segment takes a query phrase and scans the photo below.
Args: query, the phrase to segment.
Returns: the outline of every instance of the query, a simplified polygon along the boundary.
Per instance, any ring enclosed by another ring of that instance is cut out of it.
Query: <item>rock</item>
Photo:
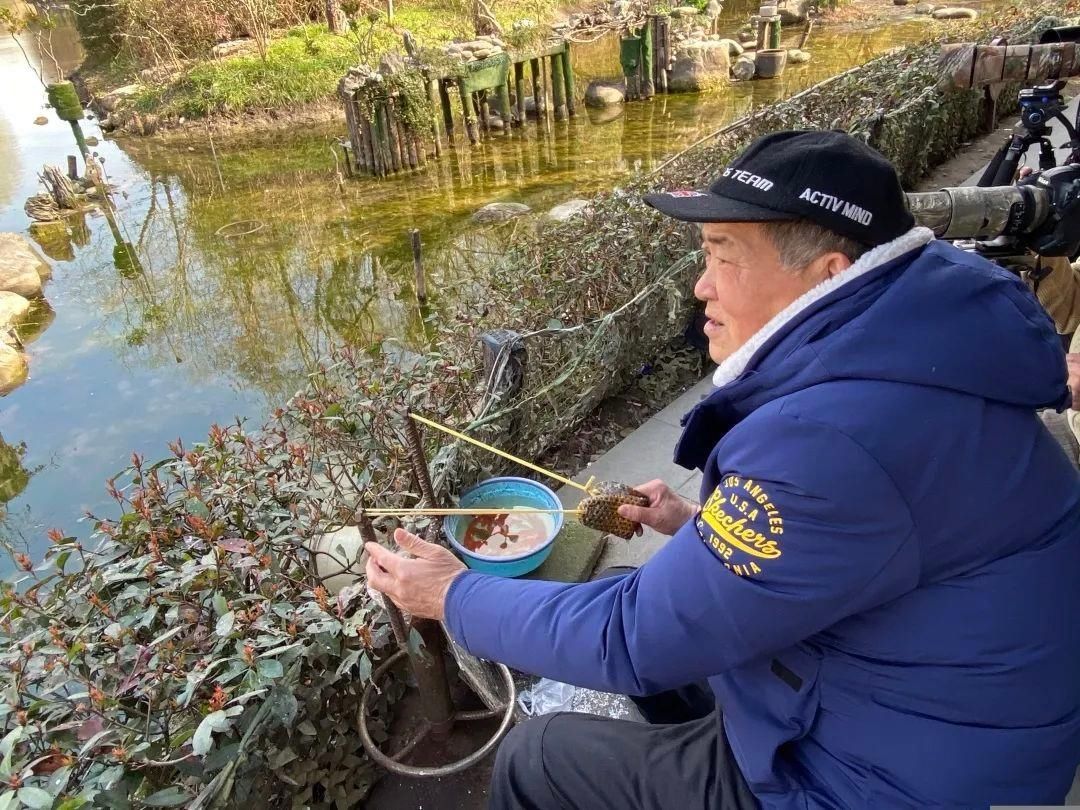
[[[472,217],[473,221],[479,224],[486,224],[506,221],[530,212],[530,207],[521,203],[505,202],[497,202],[486,205],[474,213]]]
[[[893,0],[893,4],[897,6],[906,6],[909,4],[909,0]]]
[[[787,61],[791,64],[803,64],[809,62],[811,58],[811,53],[798,49],[789,49]]]
[[[813,5],[814,0],[789,0],[788,4],[778,9],[777,12],[780,16],[782,25],[787,25],[805,22]]]
[[[505,126],[504,120],[499,115],[491,114],[488,118],[488,126],[492,129],[503,130]]]
[[[100,143],[99,139],[93,136],[89,137],[85,138],[85,143],[90,147],[97,147]],[[179,123],[183,123],[183,119],[181,118]]]
[[[0,291],[10,291],[29,298],[40,296],[42,288],[42,281],[50,277],[52,268],[39,256],[23,235],[11,233],[0,233]]]
[[[40,126],[49,124],[49,119],[45,116],[39,116],[34,119],[34,124]]]
[[[536,115],[537,110],[536,107],[536,99],[532,96],[527,96],[525,99],[524,104],[526,115]]]
[[[670,10],[670,16],[675,17],[687,17],[696,16],[700,13],[697,8],[692,6],[680,6]]]
[[[732,78],[740,81],[744,81],[752,79],[756,72],[756,65],[753,59],[744,54],[738,58],[732,66],[731,72]]]
[[[212,57],[220,59],[253,52],[257,51],[257,44],[254,39],[247,38],[221,42],[213,46],[211,52]]]
[[[492,55],[493,51],[486,49],[483,49],[472,52],[475,59],[480,60],[485,59]]]
[[[728,48],[729,56],[736,57],[742,54],[745,50],[742,44],[732,39],[720,39],[719,43],[725,44]]]
[[[927,2],[921,2],[916,5],[915,10],[916,14],[930,15],[938,8],[935,4]]]
[[[744,43],[754,42],[756,41],[756,37],[754,33],[740,31],[737,36],[740,42],[746,44]]]
[[[622,104],[625,99],[624,92],[618,87],[596,81],[592,81],[586,90],[584,102],[586,106],[598,108]]]
[[[362,575],[361,557],[364,552],[362,539],[358,526],[347,526],[339,530],[322,535],[309,542],[308,548],[314,555],[315,566],[322,583],[329,593],[336,596],[344,587],[355,584]]]
[[[730,50],[725,42],[685,42],[676,51],[676,56],[669,77],[669,89],[675,92],[698,92],[722,79],[726,80],[730,74],[731,62]]]
[[[0,339],[7,328],[14,326],[27,315],[31,307],[31,301],[15,293],[0,290]]]
[[[96,100],[97,106],[107,113],[112,113],[128,99],[136,95],[139,91],[140,85],[136,84],[131,84],[116,89]]]
[[[933,11],[931,16],[935,19],[942,19],[946,20],[963,19],[973,20],[978,17],[978,13],[973,9],[958,7],[945,7]]]
[[[0,396],[10,393],[23,384],[30,371],[30,367],[27,363],[25,354],[7,343],[0,342]]]
[[[6,395],[23,383],[28,375],[28,364],[25,356],[22,352],[6,343],[0,342],[0,395]]]
[[[589,207],[590,201],[583,199],[575,199],[563,203],[552,208],[545,215],[547,219],[561,223],[581,215],[585,208]]]

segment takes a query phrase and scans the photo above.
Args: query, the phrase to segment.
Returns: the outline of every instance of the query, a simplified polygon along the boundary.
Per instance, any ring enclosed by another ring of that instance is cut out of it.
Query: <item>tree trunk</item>
[[[325,14],[327,26],[330,33],[340,33],[341,29],[340,23],[341,14],[339,6],[339,0],[325,0]]]

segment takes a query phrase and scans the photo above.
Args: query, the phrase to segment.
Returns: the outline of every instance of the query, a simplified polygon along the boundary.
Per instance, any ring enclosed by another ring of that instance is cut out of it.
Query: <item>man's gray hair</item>
[[[767,235],[777,250],[782,264],[787,268],[794,270],[802,269],[823,254],[834,252],[842,253],[853,263],[867,251],[869,247],[807,220],[795,220],[791,221],[769,222],[762,223]]]

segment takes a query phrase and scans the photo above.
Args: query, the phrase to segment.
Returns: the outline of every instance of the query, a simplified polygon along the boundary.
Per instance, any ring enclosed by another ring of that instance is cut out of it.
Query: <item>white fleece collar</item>
[[[713,383],[717,388],[726,385],[741,375],[752,358],[764,344],[800,313],[827,295],[876,268],[903,255],[927,244],[935,238],[931,229],[917,226],[893,240],[873,248],[864,254],[846,270],[809,290],[776,315],[735,352],[722,362],[714,372]]]

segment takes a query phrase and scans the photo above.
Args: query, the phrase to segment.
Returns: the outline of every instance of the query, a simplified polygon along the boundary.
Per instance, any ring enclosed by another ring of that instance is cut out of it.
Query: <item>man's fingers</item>
[[[370,542],[365,544],[365,549],[369,555],[369,559],[368,564],[369,568],[373,563],[378,567],[393,575],[397,573],[402,558],[390,550],[385,548],[377,543]]]
[[[426,542],[418,536],[401,528],[397,528],[394,533],[394,540],[401,548],[417,557],[427,559],[432,559],[433,555],[437,555],[440,547],[434,544]]]
[[[648,507],[642,507],[631,504],[623,504],[618,507],[618,514],[622,517],[636,523],[644,523],[653,510]]]
[[[375,590],[386,593],[393,587],[394,578],[376,562],[374,556],[369,556],[366,568],[366,577],[369,586]]]

